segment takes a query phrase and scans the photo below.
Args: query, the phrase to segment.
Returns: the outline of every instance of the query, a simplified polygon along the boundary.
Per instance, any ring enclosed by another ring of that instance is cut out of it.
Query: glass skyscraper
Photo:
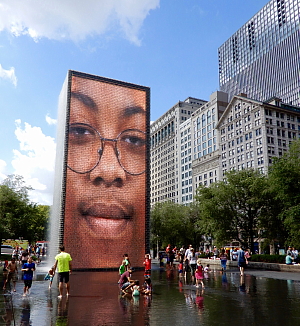
[[[220,90],[229,94],[229,101],[234,95],[245,93],[250,98],[261,101],[265,101],[273,97],[278,97],[285,103],[300,106],[300,33],[299,16],[300,0],[271,0],[255,15],[235,33],[218,49],[219,65],[219,76]]]

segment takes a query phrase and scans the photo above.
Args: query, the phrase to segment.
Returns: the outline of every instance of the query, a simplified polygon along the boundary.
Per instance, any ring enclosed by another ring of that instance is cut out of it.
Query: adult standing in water
[[[63,287],[64,282],[66,285],[67,296],[69,295],[70,291],[69,277],[72,270],[72,259],[69,253],[65,252],[65,248],[63,245],[59,247],[60,251],[60,252],[57,256],[56,254],[55,260],[56,260],[53,268],[54,272],[58,267],[59,281],[59,298],[62,298],[64,285]]]
[[[240,275],[243,276],[244,274],[244,269],[246,265],[247,260],[245,256],[245,252],[244,252],[243,248],[240,248],[237,252],[238,268],[239,266],[240,271]]]

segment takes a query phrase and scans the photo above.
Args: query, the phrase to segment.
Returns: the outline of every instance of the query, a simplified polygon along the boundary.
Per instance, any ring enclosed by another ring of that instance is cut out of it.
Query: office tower
[[[215,128],[218,121],[228,105],[228,94],[218,91],[217,91],[210,95],[210,101],[203,105],[192,114],[191,118],[192,152],[193,156],[192,167],[193,187],[194,193],[199,185],[209,185],[219,180],[219,150],[217,130]],[[183,192],[183,203],[184,201],[184,196],[189,188],[185,187],[185,192]]]
[[[189,97],[184,101],[179,101],[170,109],[154,122],[150,126],[151,145],[150,154],[151,158],[150,165],[151,178],[150,182],[151,188],[151,206],[158,202],[171,201],[179,203],[181,198],[181,193],[179,199],[179,189],[178,185],[179,181],[179,170],[180,166],[181,152],[186,150],[191,140],[187,140],[183,145],[181,142],[180,125],[189,119],[192,113],[206,102],[202,100],[190,97]]]
[[[229,102],[234,95],[241,93],[245,93],[250,98],[261,101],[266,101],[274,96],[281,99],[285,103],[300,106],[300,100],[299,96],[300,84],[300,29],[299,20],[300,0],[271,0],[266,5],[227,40],[224,44],[220,46],[218,51],[219,61],[219,78],[220,90],[229,94]]]

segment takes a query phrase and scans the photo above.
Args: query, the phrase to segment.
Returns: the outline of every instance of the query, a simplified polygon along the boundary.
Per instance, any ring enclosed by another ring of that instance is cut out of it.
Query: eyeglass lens
[[[79,123],[69,125],[68,161],[68,165],[71,170],[78,173],[86,173],[92,171],[99,163],[102,155],[105,155],[105,145],[109,142],[113,142],[116,149],[116,155],[119,162],[123,169],[130,174],[137,175],[145,172],[146,144],[146,135],[143,131],[135,129],[130,129],[122,131],[117,137],[116,139],[104,139],[97,130],[90,125]]]

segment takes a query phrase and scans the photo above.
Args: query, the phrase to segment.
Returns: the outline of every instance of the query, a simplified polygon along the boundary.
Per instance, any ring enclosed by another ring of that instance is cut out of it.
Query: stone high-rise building
[[[191,153],[188,153],[188,148],[191,148],[191,140],[187,138],[182,144],[181,139],[180,126],[188,120],[193,112],[207,101],[189,97],[184,101],[179,101],[170,109],[154,122],[150,126],[151,143],[150,156],[150,168],[151,178],[150,182],[151,196],[151,206],[158,202],[172,201],[180,204],[181,196],[178,185],[180,181],[179,170],[181,170],[181,153],[183,152],[186,157],[191,156]],[[191,172],[189,177],[189,171],[191,171],[191,159],[188,159],[190,164],[187,173],[187,183],[191,178],[190,185],[192,182]]]

